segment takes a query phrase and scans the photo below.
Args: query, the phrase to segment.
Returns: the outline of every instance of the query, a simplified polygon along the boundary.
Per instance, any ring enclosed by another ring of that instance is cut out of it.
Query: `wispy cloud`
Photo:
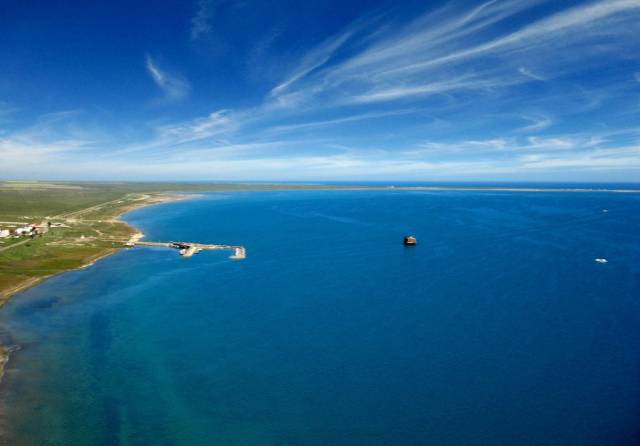
[[[637,90],[640,76],[633,62],[638,61],[637,23],[640,18],[640,0],[591,0],[567,4],[548,0],[491,0],[470,8],[455,1],[405,20],[367,14],[329,36],[317,39],[316,47],[282,49],[287,31],[273,26],[264,42],[250,52],[247,63],[275,56],[274,71],[263,77],[254,95],[226,95],[227,102],[202,111],[207,99],[193,103],[199,114],[154,115],[134,123],[138,127],[115,145],[68,127],[72,114],[43,115],[32,128],[0,131],[0,153],[12,159],[23,157],[35,166],[30,148],[62,166],[73,158],[73,168],[117,169],[120,173],[162,174],[197,179],[256,179],[461,178],[532,177],[565,169],[618,173],[628,179],[640,172]],[[148,54],[145,67],[167,102],[187,99],[192,88],[188,80]],[[199,0],[189,28],[191,40],[202,40],[212,33],[215,15],[224,13],[219,2]]]
[[[484,157],[501,154],[548,153],[591,150],[596,148],[606,150],[608,140],[605,136],[580,134],[562,134],[550,136],[502,137],[490,139],[470,140],[464,140],[444,142],[429,141],[419,144],[416,148],[404,151],[405,155],[415,158],[438,156],[458,156],[475,157],[479,155]]]
[[[211,30],[211,24],[214,14],[214,5],[212,0],[198,0],[196,4],[196,10],[195,14],[191,20],[190,36],[191,40],[197,40],[202,38],[209,34]]]
[[[628,129],[625,134],[635,140],[628,144],[619,144],[613,139],[622,135],[561,134],[545,137],[534,136],[439,142],[424,142],[414,147],[352,146],[319,140],[273,140],[262,142],[235,143],[223,141],[199,140],[198,145],[178,150],[162,150],[122,153],[118,156],[97,160],[86,150],[96,143],[79,139],[63,141],[38,139],[33,136],[47,133],[38,128],[27,129],[9,139],[0,137],[0,156],[28,166],[34,175],[46,175],[52,165],[60,166],[59,172],[81,176],[83,172],[90,171],[101,178],[136,175],[140,178],[152,178],[163,175],[179,178],[231,180],[253,179],[258,180],[289,179],[293,180],[316,179],[402,178],[407,180],[434,179],[496,179],[501,178],[538,179],[562,171],[570,178],[571,172],[602,172],[604,176],[613,171],[625,172],[629,180],[640,167],[640,146],[637,139],[640,129]],[[212,135],[210,124],[219,121],[220,116],[216,116],[196,130],[203,135]],[[168,130],[170,134],[177,133],[181,135],[184,128]],[[4,176],[12,176],[12,170],[7,168],[2,171]]]
[[[549,116],[541,115],[523,115],[522,118],[526,121],[530,122],[530,124],[520,128],[516,131],[523,133],[528,133],[537,132],[545,129],[551,126],[553,122]]]
[[[600,170],[621,169],[630,170],[640,168],[640,145],[627,146],[574,153],[562,154],[536,154],[524,155],[517,160],[517,169],[521,171],[532,170],[555,170],[571,168],[572,169],[581,169]]]
[[[544,81],[548,79],[539,74],[535,73],[531,70],[525,67],[521,67],[517,69],[519,73],[529,78],[539,81]]]
[[[293,84],[328,62],[336,50],[342,46],[352,35],[352,31],[348,31],[340,35],[325,42],[308,53],[302,60],[293,72],[282,82],[271,90],[271,96],[277,97],[282,94]]]
[[[311,121],[301,123],[284,125],[277,125],[269,129],[271,133],[279,133],[296,132],[302,130],[316,129],[326,127],[334,126],[342,124],[370,120],[399,116],[417,113],[421,110],[418,109],[402,109],[398,110],[392,110],[384,112],[353,114],[349,116],[327,120]]]
[[[165,95],[165,99],[173,101],[182,99],[189,95],[191,87],[188,81],[181,76],[176,74],[172,74],[160,68],[156,61],[151,56],[147,54],[145,60],[147,70],[149,74],[158,87],[162,90]]]
[[[568,63],[563,66],[567,47],[580,57],[584,66],[594,62],[593,56],[600,48],[591,44],[596,39],[630,32],[622,24],[633,24],[640,11],[640,3],[635,0],[614,0],[597,2],[574,7],[540,19],[515,31],[496,36],[493,27],[496,23],[514,20],[517,15],[542,2],[513,0],[502,2],[489,1],[471,11],[448,7],[422,16],[400,29],[369,29],[366,36],[372,35],[364,49],[345,60],[331,64],[327,63],[337,49],[351,42],[364,39],[362,31],[359,35],[349,29],[311,51],[295,73],[271,91],[272,96],[285,93],[302,98],[332,97],[341,102],[390,101],[432,94],[505,87],[534,80],[545,80],[531,63],[544,70],[569,69]]]
[[[5,135],[0,134],[0,159],[5,160],[0,168],[0,175],[12,168],[20,171],[24,166],[45,165],[67,157],[72,157],[84,154],[93,154],[92,150],[101,142],[100,133],[93,128],[89,129],[79,124],[77,119],[84,113],[80,110],[66,110],[41,115],[32,125],[9,132]]]
[[[475,94],[496,97],[523,83],[545,81],[574,70],[583,70],[599,62],[596,52],[605,50],[592,44],[605,36],[618,36],[620,42],[627,42],[628,25],[640,17],[640,3],[634,0],[597,1],[560,10],[532,21],[524,26],[517,26],[519,15],[541,5],[545,0],[508,0],[502,2],[488,1],[470,10],[450,5],[425,13],[404,26],[381,26],[377,20],[360,20],[305,53],[270,91],[263,104],[245,110],[221,110],[193,120],[157,127],[151,146],[187,146],[193,143],[219,146],[220,138],[224,138],[228,147],[240,147],[234,139],[242,138],[242,144],[262,144],[263,135],[285,135],[295,139],[299,132],[320,132],[331,127],[408,113],[406,108],[378,108],[399,102],[422,102],[421,109],[429,108],[428,97],[447,96],[447,108],[464,107]],[[418,153],[453,152],[459,153],[524,152],[535,150],[576,150],[594,146],[599,140],[580,136],[543,137],[531,136],[514,138],[503,136],[479,140],[467,140],[455,143],[455,147],[437,143],[395,150],[415,160]],[[528,125],[511,128],[506,134],[534,134],[548,130],[554,122],[546,112],[527,113],[517,110],[511,120],[528,120]],[[203,5],[196,18],[210,17],[211,4]],[[567,60],[568,49],[581,57],[579,65]],[[167,78],[151,60],[155,79]],[[313,119],[319,112],[333,114],[331,119]],[[465,92],[464,100],[456,100],[456,94]],[[440,103],[433,111],[445,110]],[[513,26],[495,27],[507,23]]]
[[[186,123],[162,126],[158,129],[161,136],[166,137],[175,137],[178,144],[181,143],[206,139],[215,136],[227,133],[236,129],[235,123],[231,115],[229,110],[219,110],[206,117],[197,119]]]

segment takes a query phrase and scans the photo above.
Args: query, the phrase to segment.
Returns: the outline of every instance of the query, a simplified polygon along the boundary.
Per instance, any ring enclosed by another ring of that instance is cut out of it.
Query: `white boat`
[[[604,263],[608,263],[608,260],[604,258],[597,258],[593,260],[595,260],[595,262],[596,262],[604,264]]]

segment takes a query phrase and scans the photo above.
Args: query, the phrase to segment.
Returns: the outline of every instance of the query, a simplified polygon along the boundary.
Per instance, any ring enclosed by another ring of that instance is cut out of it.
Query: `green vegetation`
[[[47,222],[59,223],[62,227],[51,227],[46,233],[32,237],[0,239],[0,305],[16,292],[39,281],[43,278],[88,264],[95,259],[119,249],[135,232],[131,227],[116,219],[118,215],[135,207],[168,199],[157,193],[147,194],[140,192],[140,186],[127,187],[120,184],[92,184],[8,183],[0,183],[0,228],[11,228],[12,223],[36,223],[47,228]]]
[[[189,182],[180,183],[62,182],[27,181],[0,182],[0,228],[9,228],[18,224],[51,222],[63,224],[65,227],[52,227],[48,232],[32,239],[18,238],[0,239],[0,306],[12,295],[46,277],[85,265],[98,258],[120,249],[135,232],[133,228],[118,220],[117,216],[136,207],[168,200],[170,192],[190,192],[260,190],[329,189],[334,187],[315,185],[269,184],[242,184],[238,183],[220,184]]]
[[[28,188],[18,189],[14,187],[4,187],[0,182],[0,220],[7,220],[11,218],[21,221],[40,217],[51,216],[85,208],[103,202],[115,199],[122,194],[111,190],[64,188],[49,189],[45,188]]]

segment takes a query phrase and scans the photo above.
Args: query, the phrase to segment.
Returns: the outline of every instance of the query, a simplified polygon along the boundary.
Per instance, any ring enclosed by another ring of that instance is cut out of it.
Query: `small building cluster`
[[[36,227],[34,226],[26,226],[22,227],[15,228],[12,233],[16,236],[26,236],[31,235],[36,232]]]
[[[44,234],[48,228],[46,227],[48,226],[33,224],[23,226],[10,228],[0,228],[0,238],[9,238],[11,237],[16,238],[28,236],[35,237],[33,236]]]

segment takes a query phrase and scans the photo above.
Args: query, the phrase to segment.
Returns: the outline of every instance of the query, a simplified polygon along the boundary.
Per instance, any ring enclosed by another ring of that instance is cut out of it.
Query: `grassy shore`
[[[0,228],[43,222],[59,223],[62,227],[52,227],[47,233],[32,239],[18,238],[0,239],[0,308],[13,295],[56,274],[88,265],[122,248],[124,243],[137,233],[136,229],[119,220],[119,216],[133,209],[149,205],[189,197],[176,192],[193,193],[213,191],[325,189],[333,187],[308,185],[251,184],[163,183],[122,183],[116,182],[94,183],[22,181],[0,182]]]
[[[0,221],[18,223],[50,222],[57,223],[62,227],[53,227],[46,233],[35,238],[1,239],[0,250],[0,307],[16,293],[36,284],[48,277],[69,270],[81,267],[118,250],[137,231],[118,219],[122,213],[140,206],[176,199],[174,196],[157,193],[148,194],[119,191],[72,189],[5,189],[0,186]],[[9,223],[0,223],[0,227],[8,227]]]

